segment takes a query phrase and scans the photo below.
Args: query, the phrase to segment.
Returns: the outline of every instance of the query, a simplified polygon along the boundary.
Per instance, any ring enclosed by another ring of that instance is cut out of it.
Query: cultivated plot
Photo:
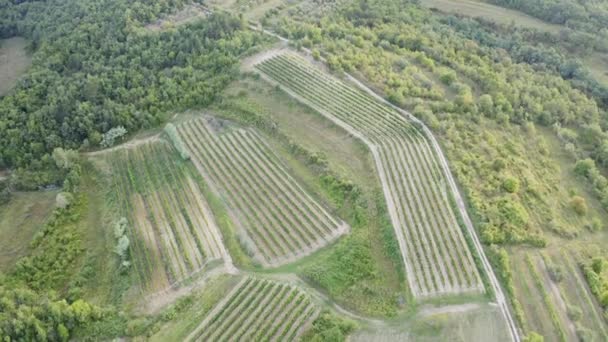
[[[134,268],[142,284],[149,290],[158,291],[183,280],[202,270],[213,260],[223,259],[228,269],[232,269],[232,261],[223,244],[221,236],[211,211],[188,165],[179,159],[175,150],[163,139],[140,144],[132,148],[117,149],[103,156],[112,169],[113,190],[117,206],[122,209],[129,220],[131,247],[134,252]]]
[[[392,108],[321,70],[294,53],[286,52],[270,55],[254,67],[270,82],[277,83],[290,95],[313,108],[366,143],[374,156],[392,221],[402,253],[411,290],[416,297],[429,297],[448,294],[471,293],[482,293],[484,289],[478,270],[450,202],[449,189],[444,175],[436,156],[427,139],[416,126]]]
[[[294,286],[249,277],[244,279],[231,290],[222,301],[218,303],[188,337],[186,341],[293,341],[303,334],[319,314],[319,309],[314,305],[309,296]]]
[[[232,129],[219,134],[205,118],[188,121],[179,125],[178,131],[190,152],[193,162],[209,183],[215,185],[216,190],[227,202],[236,221],[243,231],[241,241],[263,266],[276,266],[294,261],[326,245],[348,231],[348,225],[334,217],[305,191],[289,174],[261,137],[253,129]]]

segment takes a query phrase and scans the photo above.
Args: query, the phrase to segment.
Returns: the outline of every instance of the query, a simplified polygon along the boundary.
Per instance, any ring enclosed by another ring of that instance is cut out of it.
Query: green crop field
[[[129,232],[135,253],[135,267],[140,283],[149,291],[160,291],[201,271],[213,260],[222,260],[231,266],[231,259],[224,246],[214,217],[202,193],[189,165],[180,160],[175,150],[165,141],[145,142],[133,149],[119,149],[105,155],[103,160],[111,169],[110,173],[114,205],[128,218],[130,228]]]
[[[368,95],[364,94],[320,71],[300,57],[286,52],[259,63],[256,68],[326,116],[366,142],[375,154],[376,162],[385,191],[385,195],[401,249],[411,289],[416,297],[430,297],[440,295],[472,292],[477,293],[484,291],[480,276],[450,203],[446,182],[436,159],[425,137],[414,125],[391,108],[379,103]]]
[[[336,218],[309,195],[289,174],[281,162],[255,130],[236,129],[218,133],[211,123],[202,118],[179,124],[178,131],[191,153],[194,163],[207,180],[216,186],[218,193],[229,203],[242,229],[246,232],[246,236],[241,235],[241,241],[255,258],[263,265],[275,266],[294,261],[313,252],[331,242],[348,231],[349,227],[343,222]],[[219,121],[215,125],[221,126],[223,122]]]

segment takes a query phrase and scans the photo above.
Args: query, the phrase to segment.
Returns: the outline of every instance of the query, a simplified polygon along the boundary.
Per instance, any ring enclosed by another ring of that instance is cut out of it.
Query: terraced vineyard
[[[249,278],[245,278],[230,291],[211,311],[188,337],[187,341],[293,341],[305,331],[320,312],[312,302],[308,295],[291,285],[276,283],[272,281]]]
[[[403,257],[410,287],[415,297],[428,297],[447,294],[468,293],[482,293],[484,289],[478,270],[450,202],[448,185],[438,160],[426,137],[408,120],[392,108],[322,71],[294,53],[286,52],[269,57],[255,66],[265,79],[273,83],[277,83],[290,95],[319,112],[365,142],[372,151],[381,180],[389,211]]]
[[[250,129],[233,129],[219,135],[204,118],[182,123],[177,129],[185,142],[194,162],[198,169],[227,201],[236,219],[253,243],[250,247],[257,260],[265,266],[275,266],[294,261],[324,246],[348,231],[348,226],[335,218],[312,198],[286,171],[279,160],[255,131]]]
[[[231,259],[225,248],[214,218],[196,182],[189,172],[188,165],[179,160],[176,152],[166,141],[159,140],[152,142],[148,142],[131,149],[119,149],[104,155],[105,161],[112,168],[113,191],[117,207],[122,209],[130,224],[129,236],[134,257],[134,266],[142,284],[149,290],[155,291],[161,290],[200,271],[212,260],[223,259],[228,267],[232,267]]]

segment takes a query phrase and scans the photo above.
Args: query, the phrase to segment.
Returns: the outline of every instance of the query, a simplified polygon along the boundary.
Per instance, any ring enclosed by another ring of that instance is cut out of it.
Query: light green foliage
[[[550,263],[546,263],[546,268],[549,275],[552,280],[557,283],[561,282],[563,280],[564,276],[561,266],[554,264]]]
[[[317,342],[326,341],[339,342],[344,341],[349,334],[356,329],[357,326],[355,322],[339,317],[328,311],[323,311],[319,316],[312,324],[312,328],[302,337],[302,341],[311,342]]]
[[[122,126],[118,126],[111,129],[105,133],[103,135],[102,140],[100,144],[103,147],[113,147],[117,139],[121,139],[127,134],[127,130]]]
[[[190,160],[190,154],[183,141],[179,135],[176,128],[172,123],[168,123],[163,130],[166,132],[174,146],[180,154],[181,158],[185,160]]]
[[[68,170],[72,168],[78,161],[79,157],[78,152],[73,150],[65,150],[62,148],[55,148],[52,155],[57,167]]]
[[[519,183],[517,179],[510,177],[509,177],[504,180],[502,184],[502,188],[506,191],[510,193],[514,193],[518,192],[519,188]]]
[[[122,217],[115,223],[114,228],[114,236],[116,239],[120,239],[123,235],[125,235],[127,231],[128,221],[125,217]]]
[[[71,331],[77,327],[99,319],[103,316],[100,309],[81,300],[76,301],[70,304],[64,300],[59,299],[53,294],[40,294],[25,288],[14,289],[0,286],[0,340],[5,341],[67,341],[70,337]]]
[[[592,159],[589,158],[577,161],[574,168],[575,173],[586,178],[593,186],[595,191],[596,196],[599,198],[604,209],[608,210],[608,180],[601,172]]]
[[[495,245],[493,245],[490,249],[489,257],[502,283],[505,287],[505,290],[513,308],[515,317],[518,322],[525,330],[527,326],[522,306],[515,296],[515,287],[513,277],[513,272],[511,267],[509,254],[507,252],[504,248],[500,248]]]
[[[479,108],[483,115],[490,117],[494,117],[494,104],[492,96],[489,94],[485,94],[481,96],[480,96],[478,100],[478,104]]]
[[[56,195],[56,207],[60,209],[65,209],[71,205],[74,200],[74,196],[71,193],[67,192],[62,192]]]
[[[604,309],[606,318],[608,315],[608,260],[603,257],[596,257],[589,263],[583,264],[583,270],[590,288]]]
[[[456,73],[452,70],[448,69],[446,69],[442,71],[440,75],[440,80],[445,84],[449,86],[457,79]]]
[[[526,342],[544,342],[544,337],[541,335],[535,332],[531,332],[526,336],[524,337],[523,341]]]
[[[114,236],[116,240],[116,245],[114,251],[119,257],[120,264],[120,268],[123,272],[130,268],[131,264],[129,260],[129,253],[130,241],[128,237],[128,221],[124,216],[115,223],[114,228]]]
[[[581,309],[579,307],[571,305],[570,304],[567,308],[567,314],[570,319],[575,322],[579,321],[582,317],[583,313]]]

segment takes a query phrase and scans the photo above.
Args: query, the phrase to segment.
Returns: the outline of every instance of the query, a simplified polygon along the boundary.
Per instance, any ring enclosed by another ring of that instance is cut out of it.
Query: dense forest
[[[56,182],[53,176],[41,171],[51,168],[50,153],[57,147],[76,149],[99,146],[105,132],[122,125],[128,132],[157,125],[165,119],[167,112],[208,104],[235,74],[236,57],[256,44],[261,38],[254,33],[243,30],[242,21],[224,14],[215,15],[204,22],[177,28],[153,35],[142,28],[144,24],[164,13],[183,5],[184,1],[133,2],[129,1],[86,1],[66,2],[15,1],[3,0],[0,4],[0,37],[24,36],[30,40],[30,48],[34,53],[34,62],[30,71],[12,92],[0,100],[0,168],[23,168],[21,186],[26,188]]]
[[[94,269],[85,262],[84,235],[91,223],[84,221],[91,204],[87,190],[81,186],[81,163],[73,150],[95,147],[127,132],[135,132],[142,128],[158,126],[169,114],[181,109],[207,105],[236,75],[238,57],[264,39],[257,34],[243,29],[243,24],[238,18],[225,14],[212,15],[205,21],[156,33],[146,31],[143,24],[184,5],[184,1],[150,1],[144,2],[122,1],[21,1],[1,0],[0,5],[0,38],[22,36],[28,38],[33,56],[33,66],[12,91],[0,100],[0,169],[14,169],[13,177],[0,183],[0,203],[8,200],[10,188],[33,189],[43,185],[63,183],[63,191],[57,199],[58,207],[31,244],[34,253],[19,260],[13,269],[0,277],[0,336],[16,340],[68,340],[75,330],[93,324],[86,336],[93,339],[97,331],[105,336],[124,333],[124,325],[114,323],[118,313],[112,308],[100,308],[83,301],[81,287],[95,275]],[[98,331],[95,322],[108,325]]]

